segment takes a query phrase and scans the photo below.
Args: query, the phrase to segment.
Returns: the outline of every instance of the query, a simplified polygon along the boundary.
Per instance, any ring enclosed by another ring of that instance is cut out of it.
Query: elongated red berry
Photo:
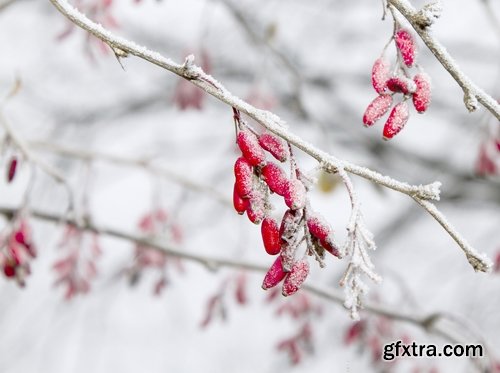
[[[340,251],[337,246],[333,243],[331,236],[326,237],[326,238],[319,241],[321,246],[327,251],[338,258],[342,258]]]
[[[281,282],[285,278],[286,274],[283,270],[280,256],[279,255],[273,264],[267,272],[263,281],[262,288],[266,290],[275,286]]]
[[[261,147],[265,150],[269,152],[275,158],[281,162],[285,162],[287,160],[289,152],[287,146],[283,140],[270,133],[267,132],[259,136],[258,141]]]
[[[5,264],[3,268],[5,276],[9,278],[13,277],[15,276],[16,268],[14,266]]]
[[[285,297],[293,294],[298,291],[301,286],[307,277],[309,273],[309,264],[306,258],[302,260],[298,261],[293,265],[291,270],[285,280],[283,284],[282,293]]]
[[[412,98],[414,106],[417,112],[422,113],[426,111],[431,101],[431,81],[429,75],[422,72],[415,75],[413,79],[416,85],[416,90],[414,93]]]
[[[276,164],[272,162],[268,162],[262,169],[262,173],[261,174],[263,179],[269,187],[271,191],[283,197],[287,188],[288,180],[284,171]]]
[[[366,127],[373,125],[377,121],[388,111],[392,104],[393,100],[392,95],[380,95],[373,100],[368,106],[365,112],[363,118],[363,122]]]
[[[18,162],[16,157],[12,157],[12,159],[10,160],[7,177],[7,180],[10,184],[14,178],[16,173],[17,165]]]
[[[243,155],[248,161],[252,166],[258,166],[262,164],[265,160],[265,155],[264,151],[260,145],[257,138],[253,133],[246,129],[243,129],[238,133],[237,138],[237,143]]]
[[[236,180],[235,183],[236,190],[240,197],[245,198],[249,196],[252,191],[253,181],[253,176],[252,167],[246,158],[241,157],[236,160],[234,167],[234,172]]]
[[[372,84],[374,88],[377,93],[382,94],[386,91],[387,85],[387,80],[389,79],[390,71],[390,65],[388,61],[383,57],[378,58],[373,65],[371,78],[372,80]]]
[[[326,240],[329,235],[332,232],[332,228],[320,214],[314,213],[312,214],[310,213],[307,219],[307,226],[310,234],[320,240]]]
[[[411,80],[405,77],[397,76],[393,76],[387,81],[387,85],[388,89],[394,92],[400,92],[404,94],[409,94],[415,92],[417,87],[414,81]]]
[[[286,205],[291,209],[294,210],[302,209],[305,205],[306,201],[306,191],[305,187],[301,181],[297,179],[291,179],[287,184],[284,193],[284,197]]]
[[[416,57],[416,43],[412,34],[406,29],[399,29],[395,34],[394,38],[395,38],[396,45],[400,52],[404,62],[408,67],[412,67],[415,61]]]
[[[242,215],[247,209],[249,203],[249,199],[244,199],[239,195],[237,190],[236,183],[235,183],[233,191],[233,205],[238,214]]]
[[[401,102],[396,105],[391,112],[384,126],[383,133],[383,138],[386,140],[393,138],[397,134],[399,133],[404,126],[408,120],[409,116],[409,110],[408,106],[406,102]]]
[[[266,252],[271,255],[277,255],[280,251],[281,243],[278,224],[277,224],[276,220],[270,217],[266,217],[262,222],[261,228],[261,232],[264,245]]]

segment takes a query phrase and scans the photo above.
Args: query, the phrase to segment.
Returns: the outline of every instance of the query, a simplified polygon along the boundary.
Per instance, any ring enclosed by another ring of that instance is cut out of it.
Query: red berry
[[[393,100],[392,95],[380,95],[373,100],[368,106],[364,114],[363,118],[363,122],[365,126],[371,126],[383,116],[389,109],[392,104]]]
[[[283,285],[282,292],[283,296],[288,296],[293,294],[298,291],[301,286],[307,277],[309,273],[309,264],[306,258],[297,262],[293,265],[291,270],[289,274],[286,278]]]
[[[399,29],[394,36],[396,45],[400,52],[404,62],[408,67],[412,67],[415,61],[416,57],[416,43],[412,35],[408,30],[404,29]]]
[[[327,239],[332,230],[331,226],[329,225],[321,215],[317,214],[309,214],[307,221],[307,226],[310,233],[312,235],[318,239],[323,240]]]
[[[243,155],[248,161],[252,166],[258,166],[262,164],[265,160],[265,155],[264,151],[259,144],[257,137],[247,129],[243,129],[238,133],[237,138],[237,143]]]
[[[234,172],[236,180],[235,182],[236,190],[240,197],[245,198],[249,196],[252,191],[253,181],[253,176],[252,167],[248,161],[243,157],[241,157],[236,160],[234,167]]]
[[[320,240],[320,243],[323,248],[330,253],[340,259],[342,256],[339,250],[333,242],[331,238],[329,237]]]
[[[408,94],[415,92],[417,87],[414,81],[411,80],[407,78],[399,76],[392,76],[387,82],[387,87],[393,92]]]
[[[235,182],[233,193],[233,203],[234,207],[238,214],[242,215],[247,210],[248,204],[249,203],[248,199],[244,199],[239,195],[237,189],[236,184]]]
[[[374,88],[377,93],[382,94],[386,91],[387,85],[387,80],[389,79],[390,69],[390,64],[383,56],[375,61],[374,65],[373,65],[371,78],[372,80],[372,84]]]
[[[281,282],[286,275],[283,269],[280,256],[279,255],[273,264],[267,272],[263,281],[262,288],[266,290],[275,286]]]
[[[8,170],[7,180],[10,184],[14,178],[16,173],[17,165],[17,161],[16,157],[12,157],[12,158],[10,161],[9,167]]]
[[[261,228],[261,232],[265,249],[269,255],[274,255],[279,254],[281,246],[281,242],[279,233],[279,229],[277,223],[274,219],[270,217],[266,217],[262,222]]]
[[[426,111],[431,101],[431,84],[430,77],[425,73],[420,73],[415,75],[413,79],[415,83],[417,88],[412,97],[414,106],[418,113],[422,113]]]
[[[5,276],[9,278],[14,277],[16,272],[16,270],[14,266],[8,265],[4,265],[4,268],[3,268]]]
[[[409,116],[409,110],[408,106],[406,102],[401,102],[394,107],[389,116],[385,124],[383,131],[383,137],[385,140],[389,140],[399,133],[404,126],[408,120]]]
[[[258,141],[260,146],[265,150],[272,154],[274,158],[275,158],[281,162],[285,162],[288,157],[288,150],[286,145],[283,140],[267,132],[259,136]]]
[[[272,162],[268,162],[262,169],[262,173],[261,174],[263,179],[269,187],[271,191],[281,196],[284,196],[285,191],[287,187],[288,180],[283,170],[279,166]]]
[[[26,245],[26,243],[23,231],[19,230],[15,232],[14,237],[15,241],[20,244],[25,245]]]
[[[284,197],[286,205],[291,209],[294,210],[302,209],[305,205],[306,201],[306,190],[304,184],[300,180],[296,179],[291,179],[287,184],[287,186],[284,191]]]

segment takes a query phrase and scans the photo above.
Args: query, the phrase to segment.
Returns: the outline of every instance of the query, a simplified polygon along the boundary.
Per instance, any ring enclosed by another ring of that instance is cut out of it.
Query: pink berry
[[[374,64],[372,69],[372,73],[371,77],[373,86],[377,93],[382,94],[386,91],[387,85],[387,80],[389,79],[390,69],[390,65],[388,61],[383,57],[377,59]]]
[[[320,240],[325,240],[332,231],[331,227],[320,214],[310,214],[307,220],[307,226],[310,234]]]
[[[264,151],[259,144],[257,137],[253,133],[246,129],[243,129],[238,133],[237,138],[237,143],[243,155],[248,161],[252,166],[258,166],[262,164],[265,160],[265,155]]]
[[[274,255],[279,254],[281,246],[281,242],[279,233],[279,229],[277,223],[274,219],[270,217],[266,217],[262,222],[261,228],[261,232],[265,249],[269,255]]]
[[[426,111],[431,101],[431,84],[430,77],[425,73],[418,73],[413,79],[415,83],[417,88],[412,97],[414,106],[418,113],[422,113]]]
[[[246,158],[241,157],[236,160],[234,167],[234,172],[236,180],[235,182],[236,190],[240,197],[245,198],[249,196],[252,191],[253,181],[253,176],[252,167]]]
[[[249,203],[248,199],[244,199],[239,195],[237,189],[236,184],[235,182],[233,193],[233,205],[238,214],[242,215],[247,210],[248,204]]]
[[[15,176],[17,167],[17,161],[16,157],[12,157],[9,164],[7,179],[8,183],[12,182]]]
[[[392,76],[387,82],[387,88],[393,92],[408,94],[415,92],[417,87],[416,86],[415,82],[407,78],[399,76]]]
[[[416,57],[416,43],[412,35],[408,30],[404,29],[400,29],[394,34],[396,45],[400,52],[404,62],[407,67],[412,67],[415,61]]]
[[[275,286],[281,282],[286,275],[283,269],[280,256],[279,255],[273,264],[267,272],[263,281],[262,288],[266,290]]]
[[[285,191],[287,187],[288,180],[283,170],[279,166],[272,162],[268,162],[262,169],[262,173],[261,174],[263,179],[269,187],[271,191],[281,196],[284,196]]]
[[[16,270],[14,266],[6,264],[3,269],[6,277],[10,278],[15,276]]]
[[[284,191],[284,197],[286,205],[291,209],[294,210],[302,209],[305,205],[306,201],[306,190],[304,184],[300,180],[296,179],[291,179],[287,184],[287,186]]]
[[[293,294],[298,291],[301,286],[307,277],[309,273],[309,264],[306,258],[302,260],[298,261],[293,265],[291,270],[289,274],[286,278],[283,284],[282,292],[283,296],[288,296]]]
[[[365,112],[363,117],[363,121],[364,125],[368,127],[372,125],[382,117],[389,109],[392,104],[393,100],[392,95],[380,95],[373,100],[368,106]]]
[[[274,158],[275,158],[281,162],[285,162],[288,157],[288,150],[286,145],[283,140],[267,132],[259,136],[258,141],[261,147],[265,150],[272,154]]]
[[[391,112],[384,126],[383,133],[383,137],[385,140],[389,140],[399,133],[404,126],[408,120],[409,116],[409,108],[406,102],[401,102],[396,105]]]

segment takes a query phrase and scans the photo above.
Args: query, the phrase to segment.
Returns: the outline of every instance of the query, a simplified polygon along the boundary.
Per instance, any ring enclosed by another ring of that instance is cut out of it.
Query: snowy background
[[[391,142],[381,142],[381,123],[367,130],[360,121],[365,108],[375,95],[370,83],[371,68],[392,33],[392,20],[381,21],[381,1],[256,1],[233,2],[259,39],[266,39],[300,71],[302,111],[298,109],[293,75],[267,47],[253,39],[224,1],[114,0],[110,11],[117,23],[112,31],[181,62],[187,54],[207,52],[212,74],[237,96],[273,102],[272,110],[286,120],[293,131],[332,154],[411,183],[443,182],[442,200],[438,205],[456,227],[475,247],[494,258],[500,247],[500,189],[498,176],[478,177],[474,174],[480,145],[496,122],[484,109],[469,115],[463,105],[461,89],[425,48],[421,47],[419,62],[433,79],[433,104],[424,116],[413,112],[405,129]],[[17,78],[22,83],[18,94],[7,102],[4,113],[17,133],[32,144],[37,155],[62,171],[73,185],[79,209],[86,184],[91,218],[98,225],[138,234],[137,221],[160,204],[183,230],[182,248],[189,252],[244,260],[268,266],[273,262],[262,248],[259,228],[207,193],[189,191],[173,181],[138,168],[96,161],[88,168],[84,162],[44,150],[43,143],[137,159],[152,157],[156,166],[165,168],[214,189],[229,202],[232,195],[233,164],[238,154],[234,144],[234,127],[230,108],[207,96],[201,110],[182,110],[173,102],[179,78],[135,57],[124,59],[122,69],[112,54],[78,28],[62,39],[58,38],[70,26],[48,1],[18,0],[0,12],[0,94],[5,97]],[[262,274],[249,273],[246,279],[247,303],[241,306],[233,295],[233,280],[225,295],[226,321],[216,317],[206,328],[199,327],[206,314],[208,299],[219,291],[225,281],[239,275],[233,270],[210,271],[198,264],[183,261],[183,273],[169,266],[168,283],[161,296],[153,296],[155,271],[146,271],[134,288],[123,271],[133,264],[134,246],[126,241],[100,236],[103,253],[97,264],[99,274],[89,293],[64,301],[64,286],[54,287],[56,275],[51,266],[63,254],[58,246],[64,231],[61,225],[31,220],[40,256],[32,264],[32,273],[22,291],[14,282],[0,278],[0,373],[56,372],[324,372],[409,371],[470,372],[474,368],[467,359],[407,359],[392,367],[373,361],[369,343],[344,344],[345,332],[353,323],[341,305],[311,296],[310,300],[322,308],[321,314],[310,314],[313,344],[304,350],[300,363],[292,366],[286,352],[276,350],[277,343],[297,333],[303,321],[276,312],[282,304],[293,303],[295,298],[268,302],[261,288]],[[354,178],[368,226],[375,234],[378,250],[371,255],[385,282],[371,285],[369,299],[400,311],[422,315],[433,312],[452,313],[467,321],[486,340],[493,354],[500,357],[500,275],[475,274],[456,244],[431,217],[406,196],[378,188],[364,179]],[[500,36],[480,0],[444,1],[444,14],[434,27],[434,32],[471,79],[498,98]],[[348,197],[342,185],[328,191],[317,188],[311,195],[312,206],[326,215],[342,241],[350,211]],[[62,214],[67,204],[66,190],[38,170],[29,205],[34,209]],[[19,207],[31,170],[23,163],[12,185],[0,180],[0,207]],[[336,290],[345,264],[330,258],[324,271],[314,264],[308,282]],[[403,322],[390,323],[395,339],[407,334],[420,343],[444,343],[442,339]],[[302,168],[312,170],[317,164],[305,155],[297,153]],[[491,0],[492,9],[500,18],[500,2]],[[276,218],[285,210],[277,203]],[[92,0],[79,3],[88,9]],[[369,313],[361,316],[377,323]],[[412,1],[417,8],[425,2]]]

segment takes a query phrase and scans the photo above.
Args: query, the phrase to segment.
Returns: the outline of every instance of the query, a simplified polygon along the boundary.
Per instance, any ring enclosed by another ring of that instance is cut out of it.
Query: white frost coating
[[[437,1],[427,4],[417,13],[418,20],[418,24],[423,28],[431,26],[441,16],[443,8],[442,7],[442,1],[438,0]]]

